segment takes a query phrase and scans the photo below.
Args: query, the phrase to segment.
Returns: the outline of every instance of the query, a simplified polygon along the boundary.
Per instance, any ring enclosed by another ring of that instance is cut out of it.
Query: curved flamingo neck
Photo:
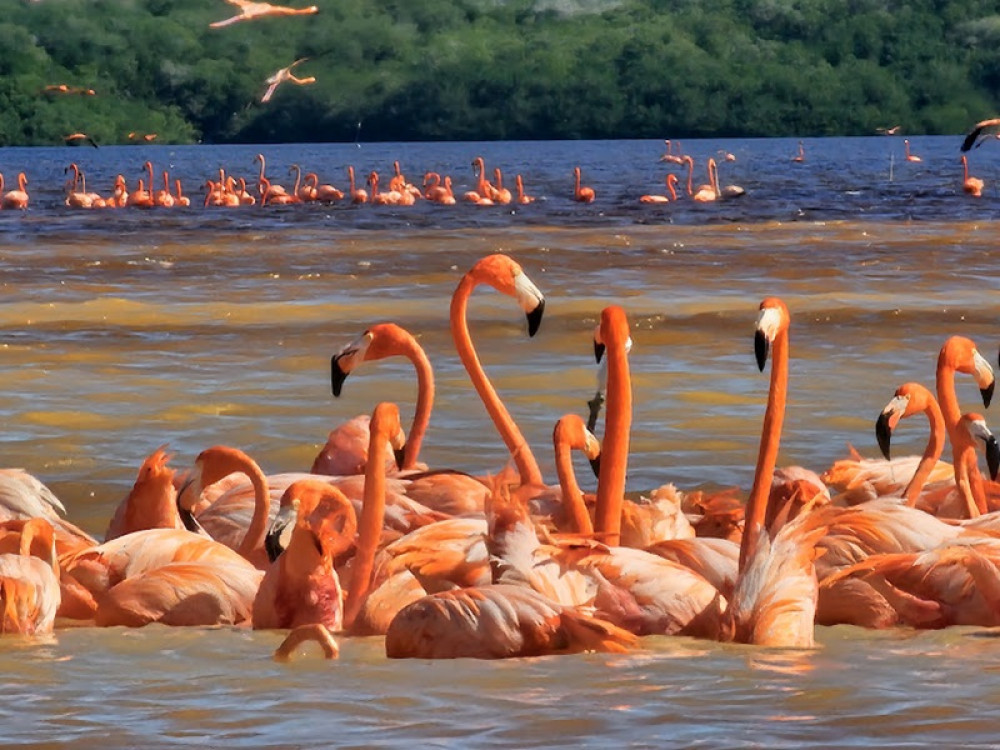
[[[344,627],[349,630],[354,624],[370,589],[375,556],[379,545],[384,518],[386,486],[385,465],[389,432],[380,404],[373,414],[370,426],[369,457],[366,465],[363,501],[358,526],[357,548],[352,565],[352,578],[344,608]]]
[[[925,404],[922,410],[928,419],[930,434],[924,451],[913,476],[904,491],[903,495],[910,507],[915,507],[916,501],[941,455],[944,447],[946,431],[944,419],[937,401],[930,392],[924,392]]]
[[[410,360],[416,370],[418,390],[415,412],[405,445],[402,469],[412,469],[416,466],[422,443],[428,427],[435,395],[435,386],[431,364],[424,350],[411,338],[406,344],[402,353]]]
[[[594,530],[609,545],[618,546],[620,542],[621,519],[625,488],[632,416],[632,398],[629,366],[626,348],[623,341],[614,346],[609,343],[606,350],[607,366],[605,433],[602,442],[600,476],[598,480]]]
[[[269,521],[270,509],[270,494],[267,479],[260,467],[250,458],[246,457],[240,469],[249,479],[254,491],[254,512],[244,537],[236,551],[245,557],[249,556],[255,551],[263,547]]]
[[[953,443],[956,455],[954,465],[956,486],[965,503],[969,518],[975,518],[988,511],[983,478],[978,467],[975,442],[965,429],[958,428]]]
[[[575,532],[592,536],[594,530],[591,519],[586,509],[582,491],[577,481],[572,463],[571,450],[575,447],[582,447],[572,443],[570,438],[564,434],[563,420],[559,421],[553,434],[556,469],[559,481],[564,511]]]
[[[945,347],[939,356],[936,375],[936,384],[937,398],[948,437],[952,444],[952,456],[954,464],[957,470],[959,460],[958,437],[958,428],[961,417],[961,411],[955,388],[955,377],[956,368],[947,360]]]
[[[772,366],[770,384],[754,480],[746,505],[744,529],[741,544],[739,570],[744,570],[755,553],[765,517],[777,458],[787,398],[788,376],[788,329],[781,329],[772,343]]]
[[[522,484],[544,484],[543,477],[530,447],[503,404],[491,382],[486,375],[472,341],[467,322],[467,310],[469,297],[479,282],[471,274],[465,274],[452,297],[450,309],[450,327],[458,355],[494,425],[503,440],[517,467]]]

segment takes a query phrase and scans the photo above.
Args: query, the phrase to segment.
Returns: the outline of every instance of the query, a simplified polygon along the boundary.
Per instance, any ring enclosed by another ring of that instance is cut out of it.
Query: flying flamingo
[[[224,20],[208,24],[212,28],[221,28],[239,22],[270,16],[284,16],[314,14],[319,12],[319,8],[314,5],[299,9],[283,6],[278,6],[265,2],[253,2],[249,0],[226,0],[226,2],[239,8],[239,14]]]
[[[481,284],[487,284],[503,294],[515,298],[527,317],[529,336],[533,336],[540,325],[544,309],[544,296],[515,261],[503,254],[493,254],[480,259],[462,278],[453,294],[450,309],[450,325],[457,352],[478,394],[517,467],[522,484],[544,485],[542,474],[528,444],[503,404],[485,373],[472,343],[467,320],[468,301],[474,289]]]
[[[578,166],[574,168],[574,192],[573,199],[578,202],[590,203],[594,201],[596,196],[595,191],[589,187],[581,187],[581,170]]]
[[[1000,118],[991,118],[979,122],[975,125],[966,136],[960,148],[960,152],[967,152],[974,146],[979,147],[986,139],[978,140],[985,130],[995,130],[996,126],[1000,125]]]
[[[310,58],[300,58],[288,66],[280,69],[267,78],[264,82],[269,85],[261,99],[261,103],[267,103],[272,97],[279,86],[283,83],[288,82],[300,85],[305,85],[317,82],[316,78],[312,76],[301,78],[297,77],[290,71],[298,65]]]
[[[0,598],[3,602],[3,610],[0,614],[0,632],[29,635],[51,633],[60,602],[60,571],[56,553],[53,528],[46,519],[34,518],[23,523],[16,537],[16,551],[1,550],[0,559]]]
[[[961,157],[961,162],[963,166],[963,191],[975,197],[981,197],[985,184],[981,178],[969,176],[967,157],[963,154]]]
[[[665,195],[660,195],[650,194],[642,195],[639,199],[639,203],[656,203],[658,204],[671,202],[677,200],[676,188],[677,178],[673,173],[668,173],[665,178],[665,182],[669,197]]]
[[[27,209],[29,200],[29,196],[26,190],[28,182],[27,178],[24,172],[18,173],[18,189],[9,191],[3,195],[0,207],[7,209]],[[3,184],[2,175],[0,175],[0,194],[3,190]]]
[[[920,162],[923,160],[919,156],[912,154],[911,155],[909,141],[908,139],[904,139],[904,152],[906,161],[913,162]]]

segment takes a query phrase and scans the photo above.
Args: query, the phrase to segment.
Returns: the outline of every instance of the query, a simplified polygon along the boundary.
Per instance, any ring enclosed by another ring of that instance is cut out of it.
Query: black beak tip
[[[334,397],[340,397],[343,384],[348,375],[340,368],[338,355],[331,358],[331,389]]]
[[[881,451],[886,460],[890,460],[891,429],[889,426],[889,416],[886,414],[881,414],[877,420],[875,429],[877,441]]]
[[[761,372],[764,370],[767,358],[769,346],[769,342],[763,332],[757,331],[755,334],[754,349],[755,347],[755,356],[758,367]]]
[[[588,410],[587,429],[592,433],[594,432],[604,401],[603,393],[599,392],[595,394],[594,398],[587,402]]]
[[[600,477],[600,454],[597,457],[589,461],[590,464],[595,477],[599,479]]]
[[[545,302],[543,298],[535,308],[526,314],[528,322],[528,331],[529,337],[533,337],[539,329],[544,312]]]
[[[397,470],[401,470],[404,464],[405,454],[405,446],[402,448],[393,450],[394,457]]]
[[[1000,444],[995,437],[990,437],[986,442],[986,455],[988,468],[991,480],[995,480],[1000,470]]]
[[[600,363],[603,357],[606,348],[604,344],[601,344],[595,341],[594,344],[594,353],[596,362]]]
[[[995,386],[995,381],[990,383],[988,387],[980,390],[984,405],[984,407],[988,408],[990,404],[994,392]]]

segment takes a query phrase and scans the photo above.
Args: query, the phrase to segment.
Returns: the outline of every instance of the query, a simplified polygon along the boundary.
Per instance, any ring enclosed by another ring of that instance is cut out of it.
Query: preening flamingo
[[[50,523],[41,517],[23,522],[20,530],[12,540],[16,546],[9,550],[0,547],[0,600],[3,606],[0,616],[0,633],[43,634],[52,632],[57,611],[60,604],[60,570],[56,555],[54,531]]]
[[[294,8],[283,6],[278,6],[265,2],[254,2],[250,0],[225,0],[226,2],[239,8],[239,14],[224,20],[208,24],[212,28],[221,28],[239,22],[270,16],[285,16],[314,14],[319,12],[319,8],[314,5],[302,8]]]
[[[522,484],[544,485],[541,472],[529,446],[497,394],[495,389],[484,371],[472,343],[467,320],[468,301],[474,289],[481,284],[487,284],[503,294],[513,297],[527,316],[529,336],[534,336],[541,322],[544,309],[544,298],[541,292],[522,270],[520,265],[506,255],[494,254],[482,258],[463,276],[453,294],[450,309],[450,325],[457,352],[477,392],[518,469]]]
[[[106,541],[137,531],[154,528],[164,528],[181,529],[185,527],[178,509],[174,478],[175,472],[167,464],[171,457],[162,445],[143,461],[131,490],[118,506],[105,534]]]
[[[573,199],[578,202],[582,202],[589,203],[595,200],[596,194],[592,187],[581,186],[581,168],[578,166],[574,168],[574,190]]]

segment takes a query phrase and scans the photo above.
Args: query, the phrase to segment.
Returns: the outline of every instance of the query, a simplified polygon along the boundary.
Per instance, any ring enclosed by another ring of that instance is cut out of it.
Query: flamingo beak
[[[991,437],[986,440],[985,449],[989,473],[991,480],[996,480],[997,476],[1000,471],[1000,444],[995,437]]]
[[[758,367],[761,372],[764,370],[769,350],[769,342],[767,337],[763,331],[758,330],[755,334],[754,349],[755,347],[755,356]]]
[[[595,477],[599,479],[600,477],[600,470],[601,458],[599,453],[595,458],[589,460],[589,462]]]
[[[606,350],[606,346],[602,343],[600,343],[595,340],[594,343],[594,348],[595,362],[600,363],[603,357]]]
[[[340,397],[343,385],[349,373],[344,371],[340,365],[341,354],[338,354],[331,357],[331,389],[334,397]]]
[[[886,460],[890,460],[890,446],[892,429],[890,425],[891,413],[887,412],[882,412],[877,419],[875,429],[877,441],[881,451]]]
[[[528,324],[528,329],[529,337],[533,337],[538,330],[540,326],[543,315],[545,303],[543,298],[534,309],[526,313]]]
[[[297,504],[293,503],[280,509],[274,520],[271,524],[265,537],[264,544],[269,561],[274,562],[287,547],[291,538],[291,534],[296,522],[298,513]]]
[[[588,408],[588,417],[586,426],[589,432],[593,432],[595,427],[605,400],[604,394],[600,389],[591,400],[587,402]]]

